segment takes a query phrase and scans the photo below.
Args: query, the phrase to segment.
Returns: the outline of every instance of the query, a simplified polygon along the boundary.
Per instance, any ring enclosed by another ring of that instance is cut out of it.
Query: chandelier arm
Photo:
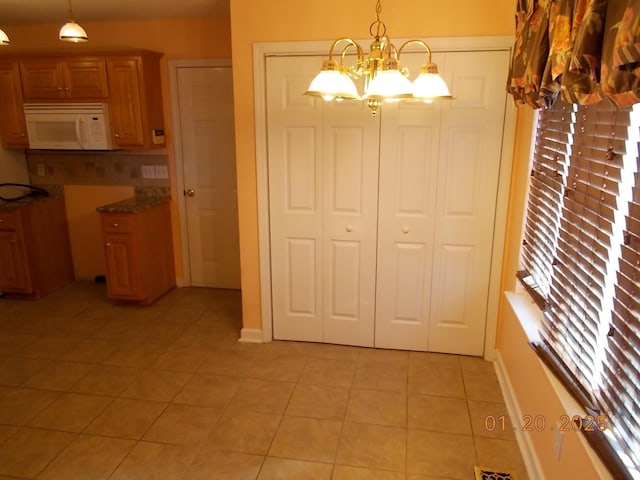
[[[359,62],[364,60],[364,53],[362,47],[356,42],[350,38],[346,37],[342,37],[334,41],[330,49],[329,54],[329,59],[332,59],[335,48],[341,43],[347,43],[348,45],[343,49],[341,55],[343,59],[345,54],[345,53],[348,48],[352,46],[352,47],[356,48],[357,53],[358,61]]]
[[[430,48],[427,43],[422,40],[414,39],[406,41],[397,51],[398,60],[399,58],[403,49],[409,45],[413,44],[417,44],[420,45],[426,49],[428,56],[428,62],[431,63],[432,59],[432,53]]]

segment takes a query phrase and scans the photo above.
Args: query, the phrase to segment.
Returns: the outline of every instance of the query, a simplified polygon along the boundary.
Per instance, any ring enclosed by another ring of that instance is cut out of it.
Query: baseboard
[[[241,331],[241,335],[238,342],[251,343],[263,343],[263,334],[261,329],[253,329],[243,328]]]
[[[522,418],[522,413],[506,370],[499,350],[496,350],[496,358],[494,365],[501,390],[504,398],[508,413],[513,425],[519,425]],[[530,433],[521,429],[516,429],[515,432],[516,439],[530,480],[544,480],[545,478],[540,464],[531,440]]]

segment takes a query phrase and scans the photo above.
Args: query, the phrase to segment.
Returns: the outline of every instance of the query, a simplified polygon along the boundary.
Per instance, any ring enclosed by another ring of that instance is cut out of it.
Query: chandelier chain
[[[376,20],[370,25],[369,32],[371,36],[378,40],[382,37],[386,35],[386,25],[380,19],[381,11],[382,9],[381,4],[381,0],[377,0],[376,7]],[[375,28],[375,34],[374,31],[374,26]]]

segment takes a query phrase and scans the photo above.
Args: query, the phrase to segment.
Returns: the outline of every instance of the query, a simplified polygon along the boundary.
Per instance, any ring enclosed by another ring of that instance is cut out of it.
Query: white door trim
[[[187,234],[187,226],[186,203],[183,193],[185,188],[184,177],[184,159],[182,153],[182,135],[180,121],[177,73],[179,68],[225,67],[231,67],[231,60],[225,59],[216,60],[198,59],[189,59],[185,60],[169,60],[168,63],[173,133],[173,143],[176,173],[176,200],[180,225],[181,252],[183,276],[177,279],[177,285],[187,287],[191,285],[191,277],[189,245]]]
[[[326,58],[331,42],[309,41],[311,42],[264,42],[254,43],[253,49],[256,161],[260,268],[262,335],[263,341],[268,342],[273,339],[273,322],[271,296],[271,273],[269,227],[268,165],[266,107],[266,58],[270,56],[295,55],[319,55]],[[493,249],[485,337],[485,359],[491,360],[495,359],[495,347],[502,267],[502,262],[507,214],[515,129],[516,108],[507,98],[497,201],[496,217],[494,227],[494,245]],[[433,52],[453,51],[503,50],[511,51],[514,41],[512,36],[489,36],[485,37],[441,37],[426,39]],[[358,42],[365,45],[370,41],[366,39]],[[406,39],[396,39],[401,45]],[[322,59],[318,64],[320,69]]]

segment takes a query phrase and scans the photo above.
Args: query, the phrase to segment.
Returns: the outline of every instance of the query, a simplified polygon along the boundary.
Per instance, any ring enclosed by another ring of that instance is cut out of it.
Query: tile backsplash
[[[28,152],[26,156],[30,179],[31,183],[44,185],[59,184],[131,186],[154,187],[169,187],[168,159],[167,155],[142,153],[138,154],[113,152],[68,152]]]

